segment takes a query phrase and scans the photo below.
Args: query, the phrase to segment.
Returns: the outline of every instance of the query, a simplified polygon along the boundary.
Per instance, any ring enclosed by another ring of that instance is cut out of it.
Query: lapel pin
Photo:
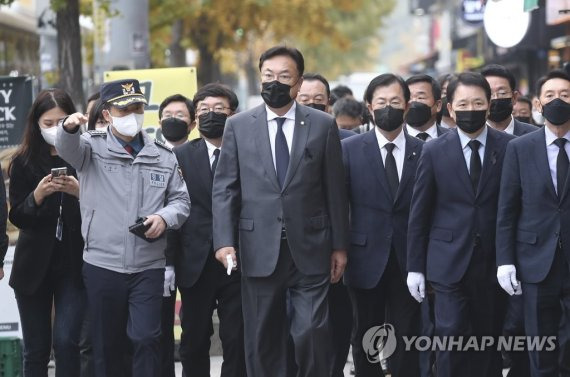
[[[304,121],[300,121],[300,124],[303,125],[306,123]]]

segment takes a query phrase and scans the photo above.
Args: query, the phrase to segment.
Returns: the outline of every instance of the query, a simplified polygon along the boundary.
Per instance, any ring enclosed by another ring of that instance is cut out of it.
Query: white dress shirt
[[[210,167],[212,168],[215,158],[214,153],[215,149],[222,149],[217,147],[208,141],[204,139],[205,143],[206,143],[209,159],[210,163]]]
[[[511,114],[511,120],[509,124],[505,129],[506,130],[502,131],[508,134],[513,135],[514,133],[514,118]],[[488,123],[486,124],[490,126],[490,124]]]
[[[287,143],[290,155],[291,151],[295,125],[296,101],[293,101],[293,105],[285,115],[281,116],[277,115],[266,106],[267,120],[268,127],[269,133],[270,144],[272,152],[273,160],[275,169],[276,169],[275,152],[275,138],[277,133],[278,127],[277,121],[274,119],[280,117],[287,118],[282,127]]]
[[[420,131],[417,129],[407,124],[406,125],[407,131],[410,136],[417,137],[418,133],[424,132],[428,134],[426,141],[427,142],[437,138],[438,137],[436,124],[434,121],[434,124],[429,128],[425,131]]]
[[[375,127],[375,132],[377,140],[381,153],[382,161],[385,167],[386,156],[388,152],[384,145],[391,143],[395,144],[395,146],[392,153],[395,158],[399,181],[401,181],[403,167],[405,155],[405,149],[406,143],[405,134],[402,128],[399,135],[391,142],[384,137],[380,132],[378,127]]]
[[[544,126],[547,152],[548,160],[550,171],[551,176],[556,193],[557,191],[557,172],[556,167],[558,154],[560,149],[554,142],[558,137],[546,126]],[[568,156],[570,156],[570,142],[566,142],[564,148]],[[570,131],[564,135],[564,139],[570,140]]]
[[[466,134],[458,128],[457,129],[460,140],[463,153],[467,167],[468,172],[470,173],[470,161],[472,152],[471,148],[468,144],[472,139]],[[481,143],[478,150],[479,154],[481,163],[481,167],[483,167],[484,161],[484,154],[486,145],[486,141],[488,132],[487,126],[485,125],[484,129],[475,140],[477,140]]]

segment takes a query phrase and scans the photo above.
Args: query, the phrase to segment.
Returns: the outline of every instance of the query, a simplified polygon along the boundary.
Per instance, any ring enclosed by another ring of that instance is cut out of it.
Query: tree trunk
[[[197,71],[198,81],[199,86],[218,81],[221,79],[221,70],[219,62],[214,58],[213,54],[209,51],[208,46],[198,46],[199,55],[199,59]]]
[[[56,16],[57,44],[58,48],[59,82],[59,86],[67,92],[73,99],[77,107],[83,109],[85,105],[83,87],[82,68],[81,45],[81,38],[79,20],[79,0],[67,0],[57,9]]]
[[[186,65],[186,61],[185,50],[181,45],[181,41],[184,34],[184,28],[183,19],[178,19],[180,20],[176,20],[172,26],[172,42],[169,48],[171,53],[170,56],[170,67],[182,67]]]

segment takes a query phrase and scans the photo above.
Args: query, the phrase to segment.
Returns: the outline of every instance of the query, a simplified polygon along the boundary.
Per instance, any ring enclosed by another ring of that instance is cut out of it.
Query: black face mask
[[[261,95],[264,101],[269,107],[278,109],[284,107],[289,104],[292,100],[290,93],[292,86],[282,83],[276,80],[262,83],[262,88]]]
[[[210,112],[200,115],[199,118],[198,128],[201,134],[205,137],[209,139],[217,139],[222,137],[223,135],[227,115],[223,113],[217,113],[211,110]]]
[[[450,117],[449,110],[448,112],[447,106],[448,102],[446,97],[442,97],[441,99],[442,101],[442,105],[441,116]]]
[[[464,132],[470,134],[476,132],[485,126],[487,110],[473,110],[471,111],[456,111],[456,120],[457,126]]]
[[[490,111],[488,119],[494,122],[500,122],[505,120],[511,116],[513,109],[512,98],[503,98],[499,99],[495,99],[491,100],[490,107]]]
[[[402,109],[393,108],[392,106],[386,106],[385,108],[379,109],[374,110],[374,114],[375,124],[381,129],[385,131],[390,132],[395,130],[402,125],[403,121],[404,110]]]
[[[564,101],[559,98],[556,98],[548,103],[543,105],[543,115],[552,125],[556,126],[560,126],[567,122],[570,118],[570,104]]]
[[[406,123],[413,127],[420,127],[427,123],[430,119],[432,115],[431,112],[431,107],[425,104],[420,102],[415,101],[411,103],[408,112],[406,116]]]
[[[319,110],[325,112],[326,106],[325,104],[309,103],[305,106],[311,107],[317,110]]]
[[[532,124],[531,121],[531,117],[522,117],[518,116],[520,117],[515,117],[515,119],[521,122],[528,123],[528,124]]]
[[[172,142],[177,142],[187,137],[188,137],[188,125],[185,121],[178,118],[172,117],[162,119],[161,126],[162,134],[167,141]]]

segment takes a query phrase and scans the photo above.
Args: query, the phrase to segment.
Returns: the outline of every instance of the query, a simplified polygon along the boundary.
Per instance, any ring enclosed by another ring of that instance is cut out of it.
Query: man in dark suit
[[[436,138],[449,131],[449,129],[442,127],[436,123],[437,115],[441,110],[442,105],[441,98],[441,89],[438,82],[429,75],[419,74],[406,79],[406,83],[409,88],[410,94],[410,102],[408,111],[406,117],[406,132],[412,136],[427,142]]]
[[[560,348],[569,336],[567,324],[570,320],[570,274],[568,265],[570,258],[570,210],[568,173],[570,146],[570,78],[564,71],[553,71],[538,81],[537,90],[540,102],[539,107],[546,120],[545,125],[541,130],[521,137],[511,143],[507,149],[501,183],[497,223],[497,277],[504,290],[512,296],[522,294],[524,303],[524,323],[527,336],[557,337],[555,350],[529,350],[531,375],[535,377],[568,375],[570,360],[567,354],[562,354],[559,363]]]
[[[342,281],[330,285],[328,295],[330,322],[332,340],[333,366],[332,377],[344,377],[344,368],[347,360],[350,347],[350,339],[352,327],[352,311],[351,304],[346,287]],[[303,76],[303,81],[296,98],[299,103],[328,113],[330,100],[330,88],[328,80],[320,74],[310,73],[305,73]],[[356,132],[338,127],[340,140],[357,135]],[[292,372],[296,371],[294,355],[290,355],[290,364]],[[290,347],[292,350],[292,341]]]
[[[237,262],[236,249],[239,249],[242,277],[242,300],[247,373],[249,377],[286,376],[288,333],[293,337],[299,376],[328,376],[331,371],[330,337],[327,295],[330,282],[337,283],[342,276],[346,262],[348,211],[340,142],[335,122],[328,114],[299,104],[293,101],[302,82],[304,59],[296,48],[277,46],[261,54],[259,67],[261,72],[263,105],[228,118],[223,139],[223,148],[215,176],[213,191],[214,245],[217,259],[227,267],[229,255],[234,269]],[[287,327],[286,293],[289,292],[292,317]],[[239,228],[239,248],[236,232]]]
[[[220,322],[220,335],[223,351],[222,377],[246,376],[243,342],[243,325],[240,288],[240,275],[237,271],[229,276],[221,264],[216,261],[213,251],[212,185],[214,173],[218,163],[226,119],[234,113],[238,106],[238,99],[234,92],[225,86],[217,83],[206,85],[198,90],[193,99],[193,104],[196,109],[198,129],[201,137],[173,149],[177,158],[190,195],[191,203],[191,214],[180,230],[168,233],[167,254],[175,266],[176,280],[182,299],[180,356],[185,377],[210,377],[210,339],[213,333],[212,314],[216,308]]]
[[[519,121],[512,116],[513,108],[516,103],[519,93],[516,87],[516,79],[512,73],[502,65],[492,64],[484,67],[481,73],[486,79],[491,87],[492,93],[489,116],[487,121],[490,126],[500,131],[503,131],[512,135],[519,136],[538,130],[538,127]]]
[[[352,343],[356,377],[383,376],[382,367],[371,362],[363,345],[364,334],[371,328],[388,322],[393,325],[399,340],[395,353],[388,359],[391,375],[417,377],[419,373],[419,357],[416,351],[404,352],[403,336],[419,335],[420,306],[408,293],[406,283],[406,239],[409,210],[416,167],[424,142],[403,132],[404,112],[408,109],[410,92],[403,79],[392,74],[384,74],[372,79],[365,92],[365,100],[377,127],[373,130],[343,141],[343,152],[350,208],[350,229],[351,235],[350,256],[345,274],[345,283],[348,287],[353,306],[354,327]]]
[[[488,125],[498,130],[511,134],[515,136],[520,136],[538,130],[538,127],[519,121],[512,115],[514,107],[519,97],[519,93],[516,88],[516,78],[508,69],[500,65],[493,64],[485,66],[481,73],[487,80],[491,88],[491,106],[488,121]],[[503,336],[525,336],[524,325],[523,303],[521,295],[514,295],[508,298],[503,330]],[[530,369],[527,350],[514,352],[505,352],[505,356],[506,364],[509,368],[508,377],[523,377],[530,376]]]
[[[435,332],[436,336],[476,336],[481,342],[480,336],[499,336],[502,322],[500,316],[501,296],[506,297],[500,290],[495,277],[495,225],[501,168],[506,145],[514,137],[485,126],[492,89],[480,74],[463,73],[449,83],[447,90],[448,108],[458,127],[457,132],[450,132],[424,146],[417,170],[411,208],[408,237],[408,286],[411,294],[420,302],[425,298],[425,277],[429,281],[435,292]],[[490,349],[478,352],[457,352],[455,348],[438,351],[436,363],[438,376],[486,376],[493,377],[502,375],[500,353]]]

